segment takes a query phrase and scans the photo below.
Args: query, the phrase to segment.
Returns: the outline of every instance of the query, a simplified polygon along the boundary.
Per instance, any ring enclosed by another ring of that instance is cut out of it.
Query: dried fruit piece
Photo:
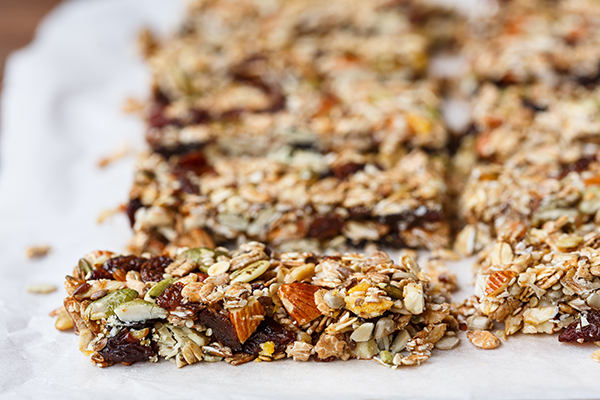
[[[386,311],[393,306],[394,303],[389,298],[385,297],[385,292],[381,289],[377,287],[369,285],[367,282],[362,282],[348,290],[348,294],[345,298],[346,308],[360,317],[368,319],[377,317],[381,315]],[[365,301],[370,291],[373,292],[372,301]]]
[[[577,342],[581,343],[586,342],[594,342],[600,340],[600,311],[592,310],[587,313],[587,315],[583,315],[577,320],[570,324],[559,336],[559,342]]]
[[[239,309],[229,311],[229,318],[232,323],[237,335],[238,340],[243,343],[253,334],[264,318],[265,314],[264,308],[258,300],[252,300],[248,305]]]
[[[467,331],[467,338],[477,347],[484,349],[494,349],[500,346],[500,340],[492,333],[488,331],[479,330]]]
[[[503,292],[506,288],[510,282],[512,278],[516,276],[516,273],[512,271],[498,271],[489,276],[486,286],[485,290],[485,294],[489,296],[495,296]]]
[[[246,267],[241,269],[234,272],[230,275],[231,279],[231,283],[242,282],[246,283],[251,281],[261,276],[265,272],[266,272],[270,265],[270,261],[262,260],[251,264]]]
[[[314,293],[321,289],[317,286],[305,283],[294,282],[296,283],[284,284],[279,288],[278,293],[285,308],[292,318],[300,325],[307,323],[322,315],[315,303],[314,297]]]
[[[142,345],[139,339],[136,339],[127,328],[123,328],[116,336],[109,338],[104,348],[99,351],[99,354],[107,361],[117,363],[115,362],[132,363],[138,361],[145,361],[156,354],[151,345]]]
[[[238,339],[236,331],[232,323],[228,317],[216,310],[205,308],[198,316],[198,321],[203,325],[211,329],[212,331],[212,336],[222,344],[229,347],[234,351],[238,351],[242,349],[241,343]]]
[[[288,344],[294,341],[296,337],[295,333],[287,330],[281,325],[272,319],[267,317],[259,326],[257,329],[243,345],[243,352],[257,356],[258,356],[262,350],[260,345],[266,342],[270,341],[275,344],[274,353],[283,352]]]
[[[160,256],[156,257],[153,257],[145,262],[141,267],[140,274],[143,282],[159,282],[163,280],[164,270],[174,261],[170,258],[165,256]]]

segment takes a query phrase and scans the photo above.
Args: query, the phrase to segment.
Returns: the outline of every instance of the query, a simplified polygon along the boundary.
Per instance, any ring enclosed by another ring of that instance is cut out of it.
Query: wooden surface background
[[[32,40],[35,29],[42,17],[54,6],[58,4],[61,0],[0,0],[0,89],[4,72],[5,61],[9,53],[14,50],[24,46]]]

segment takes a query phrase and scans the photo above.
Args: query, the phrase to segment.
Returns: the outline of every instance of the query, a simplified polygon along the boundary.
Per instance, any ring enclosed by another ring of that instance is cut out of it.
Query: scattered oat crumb
[[[98,224],[102,224],[103,223],[109,218],[118,213],[122,212],[122,208],[120,206],[112,209],[107,209],[101,212],[98,216],[97,220]]]
[[[496,336],[503,341],[505,341],[507,340],[507,336],[505,331],[503,330],[497,330],[495,333]]]
[[[40,284],[34,284],[26,286],[26,290],[31,293],[40,294],[48,294],[53,292],[57,290],[56,286],[52,284],[38,283]]]
[[[141,113],[145,107],[143,103],[136,99],[129,97],[130,98],[126,98],[122,106],[122,111],[129,114],[134,114]]]
[[[29,259],[40,258],[44,257],[51,251],[51,247],[47,245],[35,245],[37,246],[32,246],[27,248],[26,251],[26,257]]]
[[[73,321],[71,317],[67,311],[63,308],[58,312],[58,317],[55,323],[55,327],[57,330],[64,331],[73,329]]]
[[[600,350],[595,350],[591,355],[591,359],[596,362],[600,363]]]
[[[113,152],[107,156],[102,158],[98,162],[98,168],[104,168],[116,161],[124,157],[131,152],[131,148],[126,144],[122,144]]]
[[[480,330],[467,331],[467,338],[477,347],[484,349],[494,349],[500,346],[501,342],[494,334],[488,331]]]

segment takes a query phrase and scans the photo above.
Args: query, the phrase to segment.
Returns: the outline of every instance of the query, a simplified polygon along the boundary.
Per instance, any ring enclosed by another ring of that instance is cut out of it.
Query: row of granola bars
[[[80,347],[99,366],[144,360],[175,359],[178,366],[222,359],[233,364],[284,358],[325,360],[374,357],[386,366],[415,365],[427,360],[434,346],[448,350],[458,344],[459,319],[468,316],[469,339],[481,348],[496,348],[500,341],[487,331],[493,322],[505,323],[504,334],[564,331],[563,340],[593,340],[588,327],[600,305],[600,158],[600,105],[596,86],[600,56],[596,49],[600,10],[591,0],[563,1],[535,0],[499,2],[491,18],[468,19],[452,11],[414,1],[317,1],[203,0],[192,3],[184,22],[175,36],[159,42],[147,31],[142,37],[143,50],[153,74],[153,96],[145,108],[149,149],[139,160],[127,210],[134,233],[128,257],[99,251],[85,256],[68,279],[65,305],[80,335]],[[317,255],[324,251],[375,244],[384,247],[442,249],[452,245],[452,226],[458,227],[454,248],[464,255],[477,254],[475,297],[455,311],[446,295],[454,280],[438,273],[428,277],[408,256],[396,264],[385,253]],[[447,129],[439,111],[445,90],[457,89],[472,105],[472,126],[460,138]],[[432,51],[455,49],[468,60],[469,72],[449,86],[432,78],[427,72]]]

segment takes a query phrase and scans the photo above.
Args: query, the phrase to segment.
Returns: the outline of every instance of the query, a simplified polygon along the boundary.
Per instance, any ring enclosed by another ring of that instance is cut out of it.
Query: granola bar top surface
[[[358,4],[345,0],[329,2],[301,1],[271,2],[267,7],[261,0],[196,2],[178,35],[159,44],[148,37],[146,48],[155,83],[155,98],[148,110],[148,141],[156,149],[174,149],[180,144],[201,143],[214,140],[233,153],[260,154],[265,147],[277,148],[283,144],[313,142],[313,146],[328,151],[347,141],[375,143],[392,135],[398,143],[412,147],[443,148],[446,143],[446,133],[437,111],[439,101],[434,83],[412,81],[422,75],[427,65],[427,38],[413,22],[421,12],[412,2],[375,1]]]
[[[518,235],[501,237],[479,255],[475,288],[475,294],[480,300],[479,311],[493,320],[504,323],[506,335],[511,335],[521,330],[525,333],[553,333],[563,330],[581,316],[600,308],[600,231],[597,224],[588,224],[573,231],[573,226],[565,216],[546,223],[539,229],[533,228]]]
[[[482,81],[492,81],[503,85],[536,81],[552,86],[565,79],[585,86],[595,86],[598,82],[600,59],[597,49],[600,39],[600,5],[594,0],[559,1],[527,0],[525,1],[506,1],[497,2],[497,10],[486,18],[478,19],[465,30],[462,53],[469,59],[473,73]]]
[[[174,359],[179,367],[201,361],[213,362],[223,360],[236,365],[256,359],[268,361],[289,357],[299,361],[308,361],[310,357],[322,361],[353,358],[374,359],[387,366],[418,365],[428,359],[436,342],[446,336],[453,336],[459,326],[445,298],[429,284],[430,279],[409,256],[396,265],[384,252],[376,252],[369,256],[351,253],[320,256],[307,252],[275,253],[263,244],[250,241],[233,252],[223,248],[180,248],[175,254],[149,257],[121,256],[105,251],[97,251],[84,256],[64,284],[68,294],[63,304],[75,323],[80,348],[98,367],[120,362],[128,364],[138,361],[157,361],[159,357]]]
[[[448,245],[449,230],[444,213],[446,187],[444,182],[445,164],[443,159],[415,150],[408,154],[388,156],[380,153],[363,154],[349,150],[325,155],[313,151],[286,147],[265,157],[229,158],[208,151],[198,152],[192,161],[190,154],[166,160],[157,153],[143,157],[139,163],[130,203],[137,205],[130,210],[135,234],[132,244],[132,251],[160,253],[168,243],[175,245],[199,245],[187,240],[200,229],[209,233],[217,243],[250,239],[268,242],[283,249],[309,249],[314,250],[373,242],[390,245],[434,248]]]

